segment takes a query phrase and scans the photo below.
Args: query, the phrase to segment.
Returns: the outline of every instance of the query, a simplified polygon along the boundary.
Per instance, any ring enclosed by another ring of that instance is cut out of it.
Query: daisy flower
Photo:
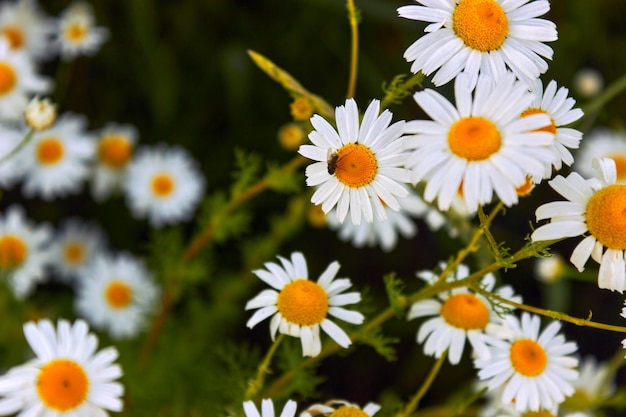
[[[48,225],[35,225],[27,219],[21,207],[11,205],[4,214],[0,216],[0,272],[7,277],[9,287],[18,299],[23,299],[33,291],[37,283],[45,281],[45,266],[50,262],[50,256],[48,245],[53,233]]]
[[[349,337],[341,328],[328,318],[330,315],[352,324],[361,324],[365,318],[361,313],[344,309],[342,306],[359,302],[361,298],[358,292],[342,293],[352,286],[351,282],[348,278],[334,279],[340,267],[337,261],[331,263],[315,282],[309,280],[306,261],[302,253],[294,252],[291,256],[291,261],[279,256],[281,265],[271,262],[265,263],[266,270],[261,269],[253,271],[256,276],[275,289],[264,290],[246,304],[245,310],[258,309],[247,322],[247,327],[252,328],[260,322],[271,316],[270,333],[273,340],[277,332],[300,338],[304,356],[317,356],[321,350],[320,328],[342,347],[347,348],[351,343]]]
[[[622,293],[626,288],[626,266],[623,253],[626,248],[626,224],[623,213],[626,208],[626,185],[616,183],[616,170],[614,161],[608,158],[596,159],[594,165],[598,171],[598,178],[586,180],[576,173],[572,173],[566,178],[559,176],[548,182],[553,189],[568,200],[547,203],[537,208],[536,213],[537,220],[550,219],[550,223],[541,226],[532,233],[531,238],[533,242],[573,237],[588,234],[574,249],[570,258],[571,263],[581,272],[590,256],[600,264],[598,279],[599,288],[605,288]]]
[[[470,88],[474,86],[479,72],[497,77],[505,73],[507,67],[511,69],[519,79],[523,80],[529,85],[549,68],[544,58],[552,59],[553,50],[543,43],[557,40],[557,31],[553,22],[536,18],[550,11],[550,3],[546,0],[518,0],[513,2],[504,0],[417,0],[421,5],[409,5],[398,8],[399,16],[413,20],[423,21],[431,23],[425,28],[426,34],[415,42],[405,51],[404,56],[408,62],[412,62],[411,70],[414,74],[421,70],[427,76],[436,71],[432,81],[437,86],[447,83],[463,71],[469,74]]]
[[[30,99],[30,94],[44,94],[51,90],[52,84],[49,80],[36,73],[32,62],[28,56],[22,53],[11,50],[5,38],[0,37],[0,120],[15,120],[23,117],[23,113]]]
[[[594,416],[594,409],[599,408],[602,404],[606,404],[616,392],[616,386],[613,380],[615,370],[611,369],[610,365],[606,362],[600,363],[592,356],[588,356],[581,360],[579,367],[579,377],[572,384],[575,390],[574,394],[566,399],[559,409],[574,412],[582,410],[587,414],[584,415]]]
[[[385,206],[387,220],[383,221],[376,219],[371,223],[361,222],[358,226],[348,222],[340,223],[332,210],[328,215],[327,219],[329,226],[332,230],[338,230],[339,238],[344,241],[351,241],[355,247],[360,248],[366,245],[372,247],[378,244],[386,253],[395,248],[398,240],[398,235],[402,235],[404,238],[408,239],[416,235],[418,229],[412,217],[422,217],[432,210],[414,191],[409,191],[409,195],[405,198],[399,199],[400,211],[394,211]]]
[[[52,263],[62,281],[68,282],[79,275],[83,275],[86,269],[95,256],[101,253],[105,247],[105,238],[101,229],[96,225],[92,223],[88,223],[76,218],[71,218],[66,220],[62,223],[50,248]]]
[[[24,117],[27,126],[34,130],[44,130],[52,126],[56,119],[56,105],[50,103],[49,99],[44,99],[42,100],[36,96],[30,101],[25,110]]]
[[[128,254],[123,253],[116,256],[100,255],[96,256],[91,265],[79,279],[75,304],[75,309],[78,315],[88,320],[94,328],[107,331],[114,339],[133,337],[142,330],[150,313],[153,311],[159,291],[144,263]]]
[[[591,68],[582,68],[575,73],[573,81],[574,89],[581,97],[589,99],[598,95],[604,89],[604,80],[602,75],[598,70]]]
[[[21,52],[25,54],[36,61],[50,57],[51,36],[54,34],[55,28],[54,20],[41,12],[35,0],[19,0],[11,2],[5,2],[0,5],[0,35],[6,39],[11,50]]]
[[[378,404],[371,402],[362,408],[355,404],[342,400],[332,400],[324,404],[315,404],[311,406],[301,414],[301,417],[329,416],[336,417],[372,417],[380,410],[381,406]]]
[[[18,180],[22,178],[25,168],[19,161],[17,157],[18,146],[25,138],[25,132],[4,126],[0,124],[0,187],[7,189],[13,186]]]
[[[91,191],[93,198],[97,201],[102,201],[108,198],[112,193],[121,189],[121,186],[126,168],[132,157],[138,138],[137,130],[132,125],[122,125],[114,123],[109,123],[101,131],[98,138],[96,161],[93,168],[91,187]]]
[[[201,199],[204,188],[204,180],[196,163],[191,157],[187,151],[179,147],[158,146],[154,148],[142,148],[128,166],[123,185],[127,203],[135,217],[139,218],[148,217],[149,223],[156,227],[160,227],[166,224],[174,224],[188,219],[192,214]]]
[[[492,333],[500,331],[502,319],[493,308],[492,304],[481,295],[470,291],[466,288],[458,288],[451,291],[442,293],[435,299],[428,299],[416,302],[410,308],[408,315],[409,320],[421,317],[431,317],[422,324],[417,334],[417,344],[424,344],[424,354],[438,358],[447,350],[450,363],[454,365],[459,364],[467,339],[475,352],[480,357],[488,358],[490,353],[486,344],[487,332]],[[469,268],[461,263],[446,279],[454,282],[469,276]],[[510,285],[496,289],[495,293],[503,298],[517,302],[521,302],[521,297],[515,295]],[[479,283],[486,291],[494,292],[495,278],[492,274],[486,274]],[[417,272],[417,276],[432,285],[438,279],[438,275],[429,270]],[[439,266],[444,269],[446,265],[442,262]]]
[[[550,410],[562,403],[566,397],[575,393],[572,383],[578,376],[578,371],[574,369],[579,361],[570,355],[578,350],[575,342],[566,342],[564,336],[557,334],[562,326],[558,321],[554,321],[540,333],[540,317],[523,312],[520,320],[514,316],[509,315],[505,317],[505,323],[511,333],[508,338],[489,338],[491,358],[478,358],[475,362],[479,379],[486,381],[489,391],[503,386],[502,401],[505,405],[514,402],[516,411],[537,411],[541,409]]]
[[[96,53],[101,46],[109,38],[109,33],[107,28],[95,26],[95,19],[91,5],[85,2],[79,1],[69,6],[61,15],[56,34],[56,42],[60,49],[60,54],[63,59],[70,60],[75,58],[80,55],[92,55]]]
[[[481,75],[473,95],[469,77],[460,73],[455,82],[456,109],[449,101],[436,91],[429,89],[414,94],[415,101],[433,120],[416,120],[407,123],[406,131],[414,134],[408,141],[408,146],[415,149],[407,161],[407,166],[412,168],[412,182],[425,181],[424,199],[429,203],[438,198],[438,205],[441,210],[447,210],[460,191],[468,211],[475,212],[478,206],[491,202],[493,191],[508,207],[518,202],[517,188],[524,184],[528,176],[539,177],[543,175],[545,164],[550,163],[553,157],[549,147],[554,141],[554,134],[536,130],[550,124],[550,117],[545,114],[535,114],[520,119],[520,114],[529,107],[532,97],[526,86],[517,81],[512,73],[508,72],[496,80],[489,76]]]
[[[566,272],[565,267],[565,262],[559,254],[554,253],[547,257],[539,258],[535,260],[534,270],[535,274],[539,280],[545,283],[553,283],[564,277]]]
[[[118,351],[112,346],[96,352],[98,340],[83,320],[77,320],[72,324],[65,320],[59,320],[56,329],[50,320],[41,320],[37,322],[29,322],[24,325],[24,334],[36,357],[25,364],[10,369],[4,376],[0,377],[0,415],[6,416],[17,413],[21,416],[62,417],[73,417],[109,416],[107,410],[118,412],[123,408],[122,396],[125,388],[116,380],[122,375],[121,367],[114,362],[118,357]]]
[[[612,130],[608,128],[598,128],[585,135],[585,139],[582,143],[576,155],[576,160],[572,168],[583,176],[588,178],[596,175],[596,171],[593,167],[593,160],[596,158],[610,158],[614,160],[616,167],[616,182],[619,184],[626,184],[626,132],[619,130]]]
[[[21,163],[27,168],[22,188],[24,195],[28,197],[39,196],[46,200],[50,200],[79,192],[89,173],[89,164],[93,159],[95,148],[91,137],[85,130],[86,119],[80,116],[71,114],[65,114],[49,129],[34,132],[32,138],[19,154]]]
[[[256,408],[253,401],[247,401],[243,403],[244,411],[246,417],[275,417],[274,407],[273,403],[271,399],[263,399],[261,406],[261,414]],[[283,409],[279,417],[294,417],[296,413],[297,407],[297,403],[292,400],[288,400]]]
[[[360,124],[357,103],[352,99],[347,99],[344,106],[337,106],[335,114],[337,129],[319,115],[315,115],[310,119],[314,130],[308,135],[313,145],[302,145],[298,152],[307,158],[317,161],[306,168],[306,185],[318,187],[310,200],[315,204],[321,204],[325,214],[337,205],[337,219],[342,224],[349,210],[353,224],[358,225],[362,218],[367,222],[373,222],[374,212],[379,221],[387,219],[385,205],[398,212],[401,208],[396,197],[405,198],[408,194],[408,190],[402,183],[409,182],[409,172],[403,168],[405,159],[404,120],[389,125],[393,116],[387,109],[380,114],[380,102],[374,99],[367,108]]]

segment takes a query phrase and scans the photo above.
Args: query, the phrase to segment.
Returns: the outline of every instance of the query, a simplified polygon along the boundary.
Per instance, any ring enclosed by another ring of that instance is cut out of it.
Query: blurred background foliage
[[[86,115],[94,132],[110,121],[136,125],[143,145],[165,142],[186,147],[200,163],[208,184],[206,204],[198,217],[201,225],[226,201],[236,167],[235,148],[244,151],[241,170],[259,179],[267,162],[285,164],[296,155],[279,147],[277,130],[290,120],[290,96],[257,68],[246,53],[250,48],[269,58],[334,107],[344,102],[348,82],[350,38],[345,2],[338,0],[198,0],[176,1],[133,0],[115,1],[93,0],[98,23],[109,28],[111,36],[96,57],[82,57],[71,63],[48,62],[41,71],[56,77],[57,87],[52,96],[62,110]],[[110,247],[145,257],[162,285],[173,285],[175,296],[153,345],[145,332],[135,340],[116,342],[101,334],[101,345],[115,344],[121,353],[127,404],[124,416],[210,416],[240,413],[245,386],[270,343],[266,322],[247,330],[244,304],[263,287],[250,271],[270,259],[299,250],[307,257],[311,277],[316,277],[333,259],[341,262],[340,276],[351,277],[355,289],[365,293],[364,313],[370,316],[387,305],[382,276],[392,271],[405,280],[408,293],[420,287],[414,271],[433,267],[459,249],[463,242],[448,237],[444,230],[433,234],[421,220],[417,237],[400,241],[394,252],[386,254],[377,249],[357,249],[337,239],[334,232],[309,226],[305,218],[310,205],[301,167],[295,173],[301,191],[294,193],[264,192],[232,214],[232,224],[215,243],[203,249],[191,263],[180,263],[186,246],[200,231],[197,224],[157,231],[132,218],[120,196],[98,205],[86,193],[53,202],[22,199],[18,188],[3,194],[2,207],[15,202],[27,207],[29,218],[56,224],[69,215],[97,221],[107,232]],[[295,377],[296,392],[283,391],[278,400],[288,395],[305,403],[339,397],[355,402],[382,401],[393,406],[413,394],[432,365],[413,340],[419,323],[394,319],[385,324],[384,332],[398,338],[396,362],[388,362],[363,345],[322,362],[317,368],[318,379],[309,373]],[[622,24],[626,9],[625,0],[553,0],[548,18],[557,24],[559,40],[550,44],[555,54],[544,80],[554,79],[578,97],[572,85],[576,72],[586,66],[600,71],[607,85],[626,73],[626,27]],[[424,25],[397,17],[396,8],[409,1],[364,0],[355,2],[361,12],[359,70],[356,98],[362,110],[370,99],[384,97],[383,84],[410,70],[401,54],[423,31]],[[618,315],[624,299],[620,295],[596,289],[597,266],[589,264],[585,282],[571,281],[541,286],[534,277],[532,261],[525,261],[504,276],[524,296],[527,303],[550,308],[556,305],[575,316],[586,317],[591,310],[596,321],[624,325]],[[71,289],[53,283],[45,285],[25,302],[18,302],[5,292],[0,299],[4,319],[0,322],[0,366],[7,367],[20,363],[27,351],[21,332],[22,322],[38,317],[73,317]],[[514,250],[522,246],[538,205],[557,196],[544,184],[495,223],[493,234]],[[621,335],[564,325],[568,337],[577,339],[582,355],[593,354],[605,360],[620,346]],[[439,404],[448,398],[451,386],[461,387],[473,379],[472,363],[468,360],[454,369],[447,362],[422,404]],[[622,94],[587,119],[584,129],[595,126],[625,127],[626,94]],[[286,340],[269,380],[300,361],[297,340]],[[391,107],[395,120],[419,118],[423,115],[412,99]],[[65,0],[47,0],[39,4],[49,15],[58,15],[69,3]],[[567,241],[553,248],[568,257],[575,243]],[[439,90],[449,95],[451,85]]]

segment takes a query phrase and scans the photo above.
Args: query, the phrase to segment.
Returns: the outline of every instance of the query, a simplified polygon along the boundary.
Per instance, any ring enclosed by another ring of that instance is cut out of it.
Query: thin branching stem
[[[397,417],[409,417],[417,408],[421,399],[422,399],[429,389],[437,376],[441,367],[447,356],[447,351],[446,349],[437,360],[431,369],[427,377],[422,384],[419,389],[406,406],[403,411],[397,414]]]
[[[350,70],[348,88],[346,98],[353,98],[355,93],[358,70],[359,35],[358,28],[359,19],[358,12],[353,0],[347,0],[347,5],[349,20],[351,31],[351,45],[350,66]]]
[[[279,334],[272,344],[258,368],[256,377],[254,380],[250,381],[249,386],[245,394],[245,401],[253,399],[263,386],[264,384],[265,375],[270,372],[270,364],[273,357],[278,347],[284,338],[284,334]]]

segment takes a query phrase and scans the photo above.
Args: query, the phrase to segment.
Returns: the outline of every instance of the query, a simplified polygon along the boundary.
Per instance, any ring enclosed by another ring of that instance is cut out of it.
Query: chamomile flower
[[[83,320],[77,320],[72,324],[65,320],[58,320],[56,328],[50,320],[41,320],[37,322],[29,322],[24,325],[24,334],[36,357],[22,365],[12,368],[0,378],[0,415],[10,415],[52,417],[77,417],[108,416],[108,411],[120,412],[123,407],[122,396],[125,388],[116,380],[122,375],[121,367],[114,362],[118,357],[118,352],[113,346],[97,351],[98,340]]]
[[[123,185],[127,203],[134,216],[138,218],[147,217],[152,226],[159,227],[168,224],[174,224],[189,219],[199,202],[204,189],[204,180],[196,163],[185,149],[178,147],[158,146],[153,148],[143,148],[139,150],[136,156],[128,166]]]
[[[273,403],[271,399],[263,399],[261,405],[261,414],[256,408],[253,401],[247,401],[243,403],[244,411],[246,417],[275,417],[274,407]],[[292,400],[288,400],[283,409],[279,417],[295,417],[296,412],[297,408],[297,403]]]
[[[26,133],[21,130],[17,130],[0,124],[0,187],[7,189],[13,186],[22,176],[25,169],[24,165],[20,163],[17,154],[19,144],[25,139]]]
[[[48,248],[52,235],[52,231],[47,224],[36,225],[27,219],[21,207],[11,205],[0,218],[0,273],[7,277],[9,287],[18,299],[23,299],[31,293],[37,284],[46,280],[45,266],[50,262],[50,254]]]
[[[508,338],[489,338],[491,358],[478,358],[475,362],[479,379],[486,381],[489,390],[503,388],[501,399],[505,405],[514,402],[516,411],[537,411],[541,409],[551,410],[566,399],[564,398],[575,393],[572,383],[578,376],[578,372],[575,368],[579,360],[570,355],[578,350],[575,342],[566,342],[564,336],[557,334],[562,326],[558,321],[554,321],[540,333],[540,318],[523,312],[520,320],[512,315],[505,316],[505,323],[511,333]]]
[[[42,100],[36,96],[30,101],[25,110],[24,117],[27,126],[35,130],[45,130],[52,126],[56,119],[56,105],[52,104],[47,98]]]
[[[102,130],[98,136],[96,159],[93,169],[91,187],[91,194],[96,201],[102,201],[106,199],[113,193],[121,189],[121,186],[126,169],[132,157],[138,138],[137,130],[132,125],[122,125],[114,123],[109,123]]]
[[[61,225],[50,248],[53,269],[54,267],[57,272],[58,276],[62,281],[68,282],[79,275],[83,275],[93,258],[104,250],[105,246],[105,239],[103,231],[95,224],[86,222],[76,218],[71,218],[65,220]]]
[[[534,269],[536,275],[539,280],[545,283],[553,283],[562,278],[565,274],[565,262],[559,254],[555,253],[549,256],[536,259]]]
[[[604,80],[601,72],[593,68],[582,68],[575,73],[573,81],[574,89],[577,94],[584,98],[591,98],[596,96],[604,89]]]
[[[341,400],[331,400],[324,404],[315,404],[311,406],[301,414],[301,417],[314,417],[318,416],[335,417],[372,417],[380,410],[381,406],[378,404],[371,402],[367,404],[362,408],[356,404]]]
[[[602,404],[606,404],[611,398],[615,394],[616,386],[613,380],[615,370],[611,368],[610,364],[605,362],[599,362],[592,356],[581,359],[579,367],[579,377],[572,384],[575,390],[574,394],[566,399],[561,405],[560,409],[564,411],[575,412],[584,412],[584,415],[592,417],[595,415],[594,410]]]
[[[7,1],[0,4],[0,35],[6,39],[11,50],[20,52],[37,61],[51,56],[51,38],[55,30],[54,20],[42,12],[39,8],[35,0],[17,0],[11,2]]]
[[[470,291],[466,288],[459,288],[451,291],[442,293],[435,299],[428,299],[416,302],[410,308],[408,315],[409,320],[421,317],[431,317],[422,324],[417,335],[417,344],[423,344],[424,354],[438,358],[447,350],[450,363],[454,365],[459,363],[467,340],[471,345],[474,351],[479,357],[488,358],[490,353],[486,343],[488,333],[499,332],[503,320],[494,310],[490,302],[481,295]],[[521,297],[515,295],[511,287],[505,286],[497,289],[494,293],[504,298],[517,302],[521,302]],[[461,263],[450,275],[447,280],[454,281],[462,279],[469,275],[469,268]],[[488,291],[493,292],[495,285],[495,277],[491,274],[486,274],[479,284]],[[438,275],[429,270],[418,272],[417,276],[431,284],[438,280]],[[442,263],[440,267],[444,269],[446,265]]]
[[[281,265],[271,262],[265,264],[266,269],[252,271],[256,276],[275,289],[264,290],[246,304],[245,310],[258,309],[247,322],[247,327],[252,328],[260,322],[271,316],[270,333],[273,340],[277,332],[300,338],[304,356],[317,356],[321,350],[320,328],[342,347],[347,348],[351,343],[349,337],[339,326],[328,318],[332,316],[353,324],[361,324],[365,318],[361,313],[344,309],[343,306],[360,302],[361,297],[358,292],[342,293],[352,285],[348,278],[334,279],[339,269],[339,263],[335,261],[331,263],[315,282],[309,280],[306,260],[300,252],[294,252],[291,256],[291,261],[279,256]]]
[[[116,256],[111,256],[102,254],[95,257],[90,266],[77,282],[78,286],[75,304],[75,309],[78,315],[88,320],[94,328],[106,331],[115,339],[132,337],[142,330],[148,317],[153,311],[159,291],[144,263],[128,254],[123,253]]]
[[[585,135],[585,139],[582,143],[576,155],[576,159],[573,167],[575,171],[587,178],[595,176],[596,172],[592,163],[595,158],[610,158],[614,160],[616,167],[616,183],[621,184],[626,184],[626,132],[619,130],[612,130],[608,128],[598,128]]]
[[[519,79],[524,80],[528,86],[549,68],[544,58],[552,59],[553,50],[543,43],[557,40],[556,26],[550,21],[536,18],[550,11],[550,3],[546,0],[519,0],[514,2],[502,0],[417,0],[421,5],[409,5],[398,8],[398,12],[401,17],[431,23],[425,29],[426,34],[415,42],[405,51],[404,56],[408,62],[412,62],[411,70],[414,74],[421,70],[426,76],[436,71],[432,81],[437,86],[447,83],[463,71],[469,75],[470,88],[475,85],[479,72],[497,77],[505,73],[507,67],[511,69]]]
[[[517,188],[524,184],[528,176],[543,176],[545,164],[550,163],[553,157],[549,147],[554,141],[554,133],[534,131],[550,124],[550,117],[545,114],[535,114],[520,119],[521,112],[529,107],[532,97],[526,86],[516,80],[512,73],[508,72],[496,80],[486,75],[480,75],[474,94],[467,74],[460,74],[455,81],[456,109],[444,96],[429,88],[414,95],[415,100],[433,120],[419,120],[407,122],[406,131],[414,134],[408,141],[408,147],[415,149],[407,161],[407,166],[412,168],[412,182],[425,181],[424,199],[430,203],[437,197],[439,209],[447,210],[460,190],[468,212],[475,212],[478,206],[491,202],[493,192],[505,205],[510,206],[518,202]]]
[[[583,271],[586,263],[590,256],[600,264],[597,286],[622,293],[626,288],[626,266],[624,258],[624,250],[626,250],[626,224],[623,213],[626,209],[626,184],[616,184],[616,170],[614,160],[607,158],[594,160],[598,178],[586,180],[576,173],[572,173],[565,178],[559,175],[549,182],[550,186],[569,201],[548,202],[537,208],[536,213],[537,220],[551,219],[550,223],[541,226],[532,233],[531,238],[533,242],[587,235],[573,250],[570,261],[579,271]]]
[[[404,120],[390,125],[392,115],[387,109],[380,114],[380,102],[374,99],[367,108],[360,124],[357,103],[352,99],[347,99],[344,106],[337,106],[335,114],[337,130],[327,121],[317,114],[310,119],[314,129],[308,136],[313,145],[302,145],[299,150],[300,154],[316,162],[306,168],[306,185],[318,187],[310,200],[315,204],[321,204],[325,214],[337,205],[337,219],[342,224],[349,210],[352,223],[358,226],[362,220],[372,223],[375,214],[380,221],[387,219],[385,205],[398,212],[401,208],[397,198],[405,198],[408,194],[408,189],[402,184],[409,181],[409,172],[402,167],[405,161]]]
[[[60,49],[60,54],[63,59],[70,60],[75,58],[80,55],[92,55],[96,53],[104,42],[108,39],[109,33],[107,28],[95,26],[95,19],[91,5],[85,2],[77,1],[69,6],[61,15],[56,34],[56,42]]]
[[[390,209],[385,206],[387,213],[387,220],[383,221],[376,219],[371,223],[361,222],[358,226],[348,222],[340,223],[332,210],[328,215],[327,219],[329,227],[333,230],[338,230],[339,239],[346,241],[351,241],[354,246],[358,248],[362,247],[366,245],[372,247],[378,244],[386,253],[394,249],[398,240],[398,235],[402,235],[404,238],[408,239],[416,235],[418,229],[413,217],[421,217],[430,211],[430,207],[414,192],[411,190],[406,198],[399,199],[400,211],[395,211]]]

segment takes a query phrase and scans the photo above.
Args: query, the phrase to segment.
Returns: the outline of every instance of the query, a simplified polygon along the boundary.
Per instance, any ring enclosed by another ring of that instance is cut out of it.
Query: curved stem
[[[583,108],[585,115],[590,114],[598,110],[604,106],[608,102],[620,93],[626,90],[626,74],[624,74],[607,87],[602,93],[592,101],[585,106]]]
[[[244,401],[251,400],[258,392],[262,388],[264,381],[265,374],[269,373],[269,367],[272,358],[277,349],[281,342],[284,338],[284,334],[280,333],[274,341],[263,360],[259,366],[257,372],[256,378],[248,384],[249,386],[246,392]]]
[[[34,129],[30,129],[20,143],[19,143],[8,153],[1,158],[0,159],[0,164],[4,163],[5,162],[13,157],[22,149],[29,143],[32,138],[35,131]]]
[[[420,401],[426,393],[432,384],[435,378],[438,374],[441,367],[447,356],[447,348],[437,360],[431,369],[427,377],[422,384],[419,389],[404,409],[403,411],[397,414],[397,417],[407,417],[411,415],[416,409]]]
[[[355,95],[358,67],[358,51],[359,47],[358,18],[358,13],[353,0],[347,0],[347,6],[351,31],[351,49],[350,72],[348,90],[345,98],[351,98]]]

